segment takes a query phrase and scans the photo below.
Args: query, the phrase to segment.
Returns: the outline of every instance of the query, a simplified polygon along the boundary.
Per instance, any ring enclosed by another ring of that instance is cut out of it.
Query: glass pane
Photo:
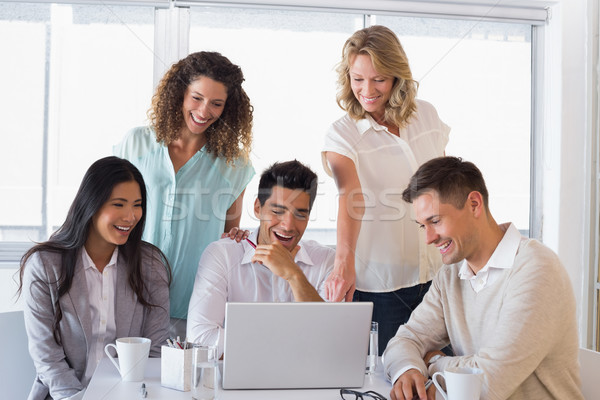
[[[527,234],[529,230],[530,186],[531,96],[531,25],[468,21],[377,16],[376,23],[388,26],[398,34],[409,59],[414,78],[420,83],[418,97],[433,104],[444,121],[452,128],[446,154],[461,157],[476,164],[482,170],[490,195],[490,208],[497,222],[513,222],[519,230]]]
[[[34,227],[34,234],[42,223],[41,204],[42,193],[41,188],[45,98],[46,46],[48,32],[47,23],[50,19],[50,6],[9,3],[0,3],[0,37],[6,39],[0,41],[0,54],[4,55],[6,62],[0,63],[0,120],[2,121],[3,143],[0,147],[0,170],[2,171],[0,183],[0,240],[19,240],[21,234],[27,234],[27,227]],[[5,40],[17,36],[19,40]]]
[[[24,241],[45,239],[63,220],[85,170],[98,158],[112,154],[112,148],[131,127],[145,124],[153,88],[152,81],[154,30],[154,11],[152,7],[124,7],[109,5],[64,5],[0,3],[0,36],[5,37],[19,37],[19,41],[0,41],[0,50],[11,58],[11,62],[0,64],[1,93],[0,104],[8,133],[0,154],[0,168],[7,173],[0,183],[0,240]],[[47,145],[47,164],[43,163],[45,141]]]
[[[260,173],[273,162],[290,160],[295,158],[311,167],[319,176],[319,191],[305,237],[316,239],[325,244],[335,244],[335,222],[337,215],[337,191],[333,179],[326,175],[322,166],[320,152],[326,130],[332,122],[344,114],[335,101],[336,85],[335,66],[339,59],[343,43],[357,29],[362,28],[362,16],[347,14],[232,9],[202,8],[198,7],[191,10],[190,52],[203,51],[218,51],[242,68],[246,79],[244,86],[254,107],[254,143],[251,158],[258,175],[247,186],[241,226],[252,228],[256,226],[253,208]]]

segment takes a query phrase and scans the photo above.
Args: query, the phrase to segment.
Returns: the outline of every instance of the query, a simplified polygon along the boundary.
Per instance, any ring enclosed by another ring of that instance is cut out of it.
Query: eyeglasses
[[[374,391],[360,392],[348,389],[340,389],[340,395],[342,399],[347,400],[362,400],[371,398],[377,400],[387,400],[387,398],[380,394]]]

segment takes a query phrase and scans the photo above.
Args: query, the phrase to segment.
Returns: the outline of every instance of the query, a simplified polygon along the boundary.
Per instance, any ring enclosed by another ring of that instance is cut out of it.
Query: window
[[[395,30],[408,54],[414,77],[420,82],[419,97],[432,103],[452,130],[446,154],[459,155],[480,165],[490,189],[492,209],[499,221],[512,220],[525,235],[529,231],[532,52],[532,21],[504,23],[476,20],[444,19],[401,16],[383,13],[367,15],[355,9],[343,9],[345,2],[332,1],[329,8],[262,7],[249,8],[225,6],[201,6],[190,0],[182,13],[189,17],[189,51],[217,50],[242,67],[247,81],[244,85],[255,108],[255,139],[251,158],[258,174],[272,162],[297,158],[319,174],[320,188],[306,236],[328,244],[334,244],[337,212],[337,191],[333,179],[324,173],[320,152],[327,127],[344,113],[336,104],[336,67],[345,39],[366,24],[384,24]],[[4,171],[0,185],[0,262],[8,260],[13,271],[24,249],[33,241],[42,241],[61,224],[85,170],[94,160],[112,153],[112,148],[131,127],[147,124],[146,115],[153,92],[155,58],[163,61],[163,54],[153,54],[161,32],[173,36],[187,30],[171,32],[149,1],[83,2],[54,4],[44,0],[28,3],[0,0],[0,36],[19,37],[19,41],[0,41],[0,52],[9,55],[10,62],[0,64],[0,111],[3,123],[3,145],[0,149],[0,168]],[[242,227],[256,226],[252,208],[258,182],[258,175],[246,189]],[[178,41],[165,40],[172,45]]]
[[[531,25],[523,24],[459,20],[449,20],[377,16],[376,23],[390,27],[399,36],[409,59],[414,78],[420,83],[418,97],[433,104],[444,121],[452,128],[446,154],[461,157],[476,164],[481,170],[490,194],[490,207],[498,223],[513,222],[526,237],[529,232],[530,198],[531,108],[531,62],[532,56]]]
[[[154,9],[150,7],[129,7],[109,5],[79,5],[0,2],[0,37],[20,40],[0,40],[0,53],[6,55],[9,61],[0,64],[0,115],[2,122],[2,145],[0,149],[0,264],[0,312],[21,309],[15,302],[15,273],[20,257],[33,241],[42,241],[62,223],[85,171],[94,160],[112,154],[112,147],[131,127],[145,124],[145,115],[152,93],[152,73],[154,30]]]
[[[3,3],[0,15],[0,36],[5,37],[20,37],[18,41],[0,41],[0,52],[10,55],[11,62],[0,64],[0,105],[3,111],[4,144],[0,150],[0,169],[6,171],[0,184],[0,241],[26,242],[45,240],[62,222],[85,170],[94,160],[112,153],[112,146],[133,126],[145,124],[145,114],[152,92],[152,60],[154,8],[148,7],[132,7],[12,3]]]
[[[337,192],[333,179],[326,175],[321,164],[320,150],[327,127],[344,113],[335,103],[336,83],[335,66],[339,60],[343,43],[355,30],[363,28],[363,15],[245,9],[227,9],[194,7],[191,12],[190,52],[205,50],[219,51],[243,68],[246,78],[245,87],[255,108],[255,140],[252,158],[257,174],[246,190],[242,227],[254,227],[252,209],[260,172],[273,162],[296,158],[310,165],[319,175],[319,193],[307,232],[321,242],[334,245],[337,211]],[[512,221],[527,236],[529,229],[530,190],[531,90],[531,25],[475,21],[386,16],[370,16],[370,22],[388,26],[398,34],[410,61],[414,78],[420,82],[419,97],[432,103],[444,121],[452,128],[447,154],[460,156],[478,165],[486,178],[491,195],[491,207],[499,221]]]
[[[319,188],[306,236],[330,245],[335,244],[335,222],[337,218],[337,190],[333,181],[323,170],[320,152],[327,127],[344,113],[335,102],[336,84],[335,67],[345,40],[356,30],[362,28],[363,19],[361,15],[326,13],[241,9],[194,8],[190,12],[190,52],[205,50],[220,52],[242,68],[246,79],[244,86],[254,107],[254,141],[251,159],[257,174],[247,187],[241,225],[248,228],[256,227],[253,206],[256,197],[260,173],[274,162],[296,159],[310,166],[319,176]]]

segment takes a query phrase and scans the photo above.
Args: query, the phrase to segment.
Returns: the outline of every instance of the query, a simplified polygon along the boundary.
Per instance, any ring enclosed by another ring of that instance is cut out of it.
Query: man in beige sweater
[[[538,241],[523,237],[512,223],[497,225],[488,208],[488,194],[482,174],[475,165],[454,157],[441,157],[423,164],[413,176],[403,195],[404,200],[413,203],[417,223],[425,230],[428,243],[439,248],[444,264],[422,302],[389,343],[384,354],[385,373],[393,384],[391,400],[434,399],[435,391],[433,384],[427,392],[424,385],[428,375],[456,366],[475,367],[485,371],[481,399],[540,399],[581,399],[575,302],[570,280],[558,257]],[[455,356],[447,356],[439,350],[450,344]]]

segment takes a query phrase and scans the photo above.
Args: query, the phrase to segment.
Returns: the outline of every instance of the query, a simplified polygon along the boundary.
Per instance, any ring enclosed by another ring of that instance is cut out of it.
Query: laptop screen
[[[223,375],[223,389],[275,389],[359,387],[363,386],[373,304],[369,302],[343,303],[300,302],[296,303],[226,303]]]

